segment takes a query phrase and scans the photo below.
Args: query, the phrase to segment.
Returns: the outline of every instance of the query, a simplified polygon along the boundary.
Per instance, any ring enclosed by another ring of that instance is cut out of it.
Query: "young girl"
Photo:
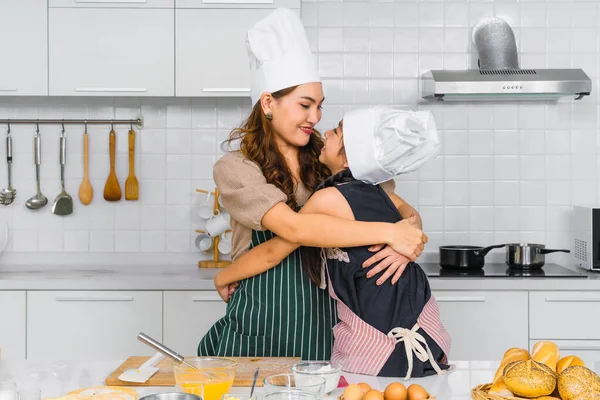
[[[367,246],[317,250],[305,248],[303,266],[313,282],[323,288],[328,285],[329,294],[336,302],[340,321],[334,328],[334,345],[331,359],[342,364],[343,369],[348,372],[393,377],[418,377],[441,373],[445,369],[450,346],[450,338],[440,321],[437,305],[431,293],[426,275],[416,263],[409,263],[397,284],[378,285],[376,281],[368,278],[363,264],[371,255]],[[348,113],[336,128],[325,133],[325,142],[319,160],[331,170],[333,175],[320,185],[300,212],[325,214],[349,220],[373,222],[396,222],[415,213],[413,208],[383,191],[377,184],[399,174],[417,169],[437,152],[434,122],[429,112],[414,113],[386,108],[374,108]],[[297,245],[276,237],[247,252],[215,277],[215,285],[225,300],[230,295],[229,284],[267,270],[296,249]]]

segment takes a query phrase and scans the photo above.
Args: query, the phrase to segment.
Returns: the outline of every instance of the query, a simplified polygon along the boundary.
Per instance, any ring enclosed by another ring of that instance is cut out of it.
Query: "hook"
[[[61,132],[64,136],[65,133],[64,120],[62,120],[61,125],[62,129]]]
[[[85,119],[84,122],[84,127],[86,134],[87,132],[87,119]]]
[[[36,122],[36,134],[39,134],[39,122]]]
[[[130,120],[130,130],[133,131],[133,124]]]
[[[111,120],[111,130],[114,130],[114,120]]]
[[[7,122],[7,133],[9,136],[11,132],[10,125],[10,118]]]

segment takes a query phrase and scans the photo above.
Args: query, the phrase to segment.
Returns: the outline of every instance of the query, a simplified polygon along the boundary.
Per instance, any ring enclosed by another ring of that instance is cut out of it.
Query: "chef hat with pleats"
[[[251,75],[251,93],[252,105],[256,104],[264,92],[270,93],[302,84],[313,82],[321,82],[316,61],[311,51],[304,27],[300,19],[292,10],[285,8],[278,8],[261,20],[248,30],[246,39]]]
[[[409,111],[385,107],[374,107],[352,111],[343,116],[343,139],[349,168],[355,179],[371,184],[378,184],[391,179],[398,175],[415,171],[428,161],[436,157],[439,152],[440,145],[434,118],[430,111]]]

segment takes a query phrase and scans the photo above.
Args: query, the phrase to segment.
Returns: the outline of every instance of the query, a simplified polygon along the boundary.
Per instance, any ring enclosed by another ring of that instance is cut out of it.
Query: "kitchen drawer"
[[[1,0],[0,5],[0,53],[2,57],[0,64],[0,96],[35,96],[48,94],[48,77],[47,18],[48,12],[46,0]]]
[[[49,95],[77,96],[174,96],[174,9],[119,9],[97,8],[50,8],[49,14]]]
[[[600,368],[600,341],[586,340],[555,340],[553,341],[559,348],[561,358],[566,356],[573,355],[580,357],[589,368],[598,371]],[[529,344],[529,351],[531,352],[534,346],[537,341],[531,340]]]
[[[0,360],[25,360],[26,343],[25,341],[26,335],[26,291],[0,291]]]
[[[33,291],[27,293],[27,358],[34,360],[81,360],[100,359],[107,360],[124,359],[129,356],[154,354],[153,350],[137,340],[137,336],[141,331],[158,340],[162,340],[162,292],[158,291]]]
[[[174,8],[174,0],[48,0],[49,7],[54,8],[66,7],[67,8],[144,8]]]
[[[283,7],[293,9],[300,9],[301,5],[301,0],[175,0],[175,6],[177,9],[202,8],[218,8],[222,9],[243,8],[262,8],[271,9]]]
[[[531,292],[529,305],[530,319],[530,338],[534,340],[545,339],[569,339],[600,340],[600,319],[596,318],[600,313],[600,292]]]
[[[490,292],[468,291],[438,291],[433,293],[438,303],[442,322],[451,336],[452,343],[449,358],[453,360],[500,360],[507,348],[518,347],[526,348],[528,344],[527,292]]]
[[[180,354],[187,356],[197,354],[197,348],[201,339],[215,322],[225,315],[226,305],[219,296],[216,291],[198,291],[194,292],[184,291],[164,291],[164,335],[165,345],[175,347]]]

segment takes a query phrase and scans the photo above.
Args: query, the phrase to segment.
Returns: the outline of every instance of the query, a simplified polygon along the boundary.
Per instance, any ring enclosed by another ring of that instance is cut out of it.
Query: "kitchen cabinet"
[[[26,344],[25,340],[26,336],[26,291],[0,291],[0,360],[25,360]]]
[[[174,9],[108,8],[49,8],[49,94],[63,96],[174,96]]]
[[[141,331],[158,340],[162,341],[162,291],[33,291],[27,293],[27,359],[38,360],[76,360],[95,359],[106,360],[123,359],[135,355],[152,355],[155,351],[138,341],[137,336]]]
[[[600,340],[595,341],[585,340],[555,340],[554,342],[559,348],[561,358],[570,355],[575,355],[581,358],[588,367],[595,369],[600,367]],[[531,352],[537,340],[531,340],[529,344],[529,351]]]
[[[0,66],[0,96],[33,95],[48,95],[48,82],[47,15],[48,11],[46,0],[3,0],[1,4],[0,21],[0,52],[2,59]]]
[[[268,8],[270,9],[283,7],[293,9],[299,9],[301,5],[301,0],[175,0],[175,7],[179,9],[192,8],[252,8]]]
[[[219,296],[216,291],[198,291],[194,292],[174,291],[166,291],[164,294],[164,339],[167,346],[178,349],[177,351],[184,356],[196,355],[198,345],[201,339],[215,322],[225,315],[226,305]]]
[[[530,337],[537,340],[542,339],[556,340],[561,339],[596,340],[600,340],[600,320],[594,316],[600,315],[600,292],[579,292],[531,292],[529,301],[530,310]]]
[[[259,20],[272,12],[272,9],[177,9],[176,14],[176,96],[215,96],[250,97],[250,75],[246,44],[246,31]]]
[[[48,0],[48,7],[64,7],[71,8],[75,7],[82,8],[159,8],[174,8],[174,0]]]
[[[527,348],[528,344],[528,323],[527,292],[489,292],[467,291],[439,291],[432,294],[436,297],[439,306],[441,320],[452,338],[449,360],[500,360],[507,349],[513,347]]]

